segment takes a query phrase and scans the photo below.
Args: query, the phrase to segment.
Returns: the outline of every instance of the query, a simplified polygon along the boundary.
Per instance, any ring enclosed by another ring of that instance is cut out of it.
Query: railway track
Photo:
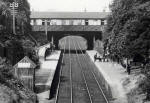
[[[65,87],[61,85],[63,85],[62,81],[65,81],[65,75],[67,75],[66,72],[67,74],[69,72],[67,69],[65,74],[65,71],[64,73],[63,70],[65,67],[64,68],[64,64],[66,61],[65,60],[67,59],[68,61],[68,58],[67,58],[65,59],[66,55],[65,57],[65,52],[66,44],[67,40],[65,40],[65,44],[63,46],[63,51],[62,49],[63,53],[62,56],[63,54],[62,62],[62,66],[60,68],[60,72],[59,77],[60,75],[59,80],[56,94],[56,98],[55,103],[61,103],[59,102],[64,103],[69,103],[70,101],[69,102],[70,98],[70,96],[66,93],[70,91],[68,86],[67,86],[64,88]],[[70,84],[68,82],[67,81],[66,85]],[[62,97],[65,96],[67,97]],[[64,94],[65,93],[67,94]],[[62,95],[63,94],[65,95]]]
[[[62,65],[61,67],[59,81],[56,95],[56,99],[55,103],[109,103],[104,93],[103,92],[102,88],[101,88],[96,76],[95,75],[90,69],[93,69],[92,64],[90,64],[85,53],[83,51],[80,43],[75,40],[71,39],[66,39],[65,42],[66,45],[64,45],[63,54]],[[66,50],[66,46],[70,47],[69,48],[69,50]],[[74,48],[74,50],[70,50],[73,48]],[[68,45],[67,43],[68,41]],[[73,51],[75,52],[72,52]]]
[[[89,62],[88,55],[83,52],[81,47],[79,43],[75,41],[77,43],[75,43],[80,50],[81,51],[81,55],[80,57],[78,56],[79,57],[79,61],[83,61],[79,63],[81,64],[79,65],[82,65],[82,68],[84,72],[85,78],[87,78],[87,85],[89,88],[89,92],[91,96],[91,100],[92,102],[90,103],[109,103],[109,102],[105,94],[104,95],[104,91],[101,86],[100,82],[99,82],[97,77],[95,73],[93,71],[93,67],[94,67],[92,62]]]

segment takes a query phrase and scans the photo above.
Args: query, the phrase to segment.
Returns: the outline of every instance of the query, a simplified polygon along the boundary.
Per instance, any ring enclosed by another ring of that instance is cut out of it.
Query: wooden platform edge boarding
[[[28,59],[30,58],[26,56],[16,64],[12,67],[15,69],[14,75],[19,79],[24,82],[22,83],[28,88],[33,91],[34,91],[34,88],[35,84],[34,86],[35,82],[35,72],[36,64],[30,59]]]

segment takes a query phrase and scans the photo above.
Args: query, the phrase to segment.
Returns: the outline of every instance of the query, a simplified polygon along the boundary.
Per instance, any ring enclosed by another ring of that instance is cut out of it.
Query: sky
[[[28,0],[29,4],[30,2],[31,10],[38,11],[65,11],[78,12],[82,12],[86,10],[88,12],[102,12],[103,10],[108,11],[109,11],[109,4],[111,4],[112,0]]]

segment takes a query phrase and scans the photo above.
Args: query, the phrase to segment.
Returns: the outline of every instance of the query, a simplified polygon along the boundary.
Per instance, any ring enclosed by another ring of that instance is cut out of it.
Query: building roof
[[[44,19],[44,18],[59,19],[103,19],[107,17],[110,13],[111,12],[31,12],[31,16],[29,17],[33,18],[37,19],[35,18],[40,18]]]
[[[28,59],[30,58],[26,56],[21,60],[17,63],[17,64],[12,67],[17,68],[35,68],[36,66],[36,64],[30,59]]]

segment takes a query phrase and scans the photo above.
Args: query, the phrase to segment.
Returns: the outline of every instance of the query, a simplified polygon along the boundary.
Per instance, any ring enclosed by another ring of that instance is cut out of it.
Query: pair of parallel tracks
[[[105,95],[98,79],[97,78],[96,74],[92,71],[93,67],[91,62],[90,64],[89,61],[87,58],[88,55],[84,53],[81,47],[81,44],[75,40],[71,39],[66,39],[65,42],[63,50],[63,54],[62,65],[60,69],[60,75],[56,94],[56,98],[55,103],[109,103],[109,102]],[[75,49],[75,53],[74,54],[70,52],[71,44],[72,42]],[[69,50],[67,55],[66,50],[67,40],[69,43]],[[68,77],[69,79],[66,78],[66,80],[63,80],[61,79],[66,77]],[[68,74],[69,72],[69,76]]]

